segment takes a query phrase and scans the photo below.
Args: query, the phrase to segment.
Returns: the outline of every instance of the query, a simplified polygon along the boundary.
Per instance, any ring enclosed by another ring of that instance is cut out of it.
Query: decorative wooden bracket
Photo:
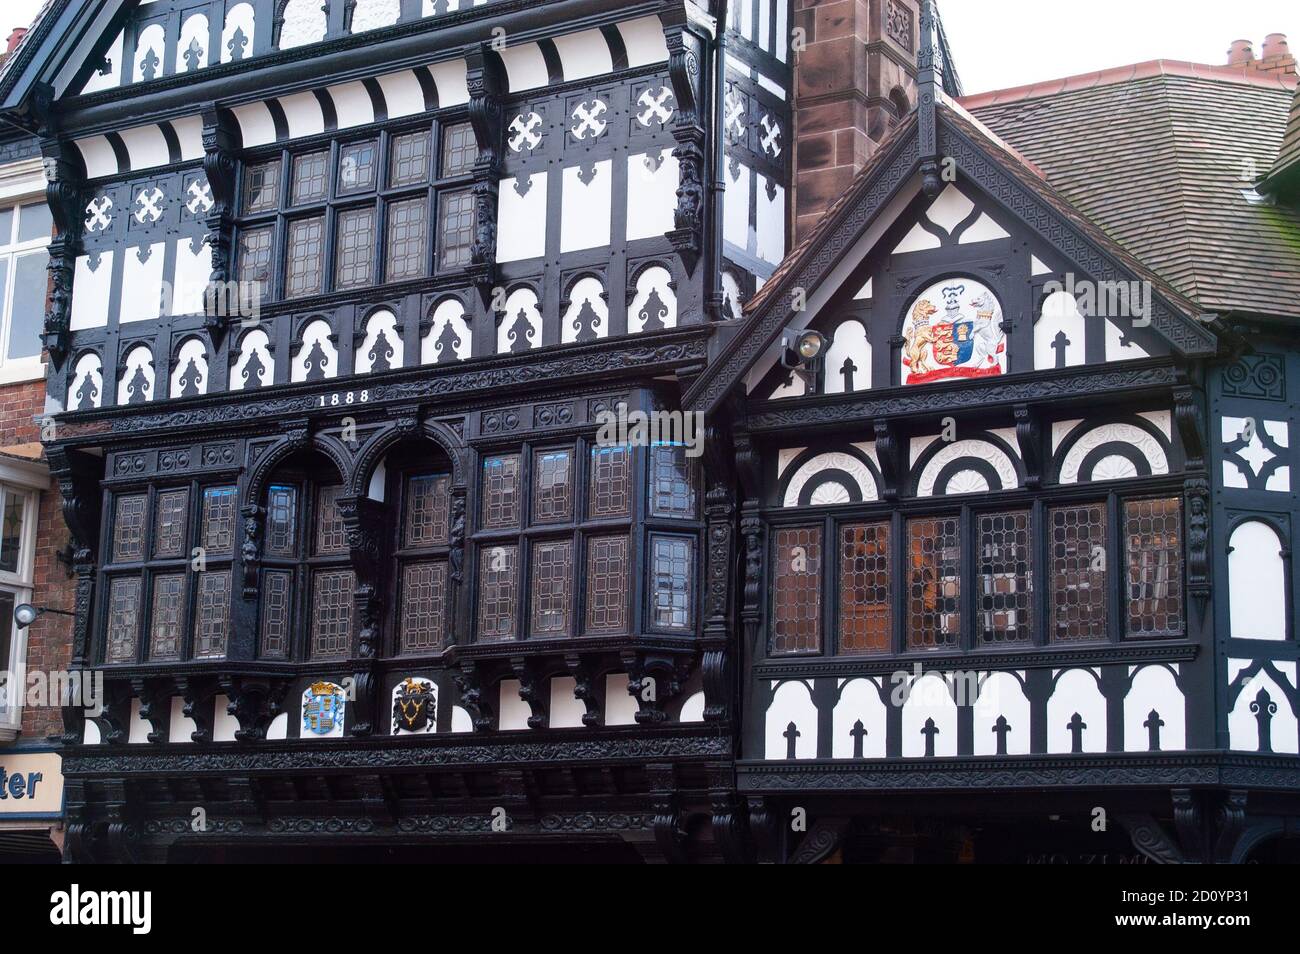
[[[474,731],[485,732],[491,729],[495,720],[494,708],[486,693],[480,667],[472,660],[464,660],[461,664],[461,671],[454,678],[460,693],[461,704],[470,712]]]
[[[226,712],[238,721],[239,727],[234,734],[236,741],[248,743],[264,740],[271,721],[283,711],[283,701],[288,689],[288,681],[238,675],[223,675],[219,677],[219,685],[229,700]]]
[[[887,420],[877,420],[874,424],[876,455],[883,485],[881,495],[887,501],[898,500],[900,479],[903,472],[900,461],[900,446],[896,436],[896,431],[892,422]]]
[[[1013,409],[1017,439],[1025,469],[1025,486],[1030,489],[1037,489],[1041,486],[1043,461],[1041,430],[1037,410],[1025,404],[1016,404]]]
[[[527,721],[529,728],[539,729],[547,727],[549,717],[547,692],[549,687],[549,682],[539,676],[535,666],[526,656],[515,656],[510,658],[510,665],[519,683],[518,695],[530,708],[530,715]]]
[[[574,696],[583,703],[585,711],[581,718],[584,726],[593,727],[601,725],[603,719],[602,694],[598,690],[590,668],[580,655],[576,653],[565,654],[564,661],[569,673],[575,680]]]

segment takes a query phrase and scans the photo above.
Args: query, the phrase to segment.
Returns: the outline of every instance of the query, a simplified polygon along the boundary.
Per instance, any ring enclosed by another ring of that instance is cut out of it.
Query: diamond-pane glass
[[[821,597],[822,531],[819,527],[779,529],[775,534],[775,549],[776,561],[771,648],[772,654],[784,654],[819,651],[821,647]]]
[[[841,528],[839,652],[844,653],[881,653],[890,651],[892,639],[892,599],[890,575],[890,524],[885,522],[860,525],[846,525]]]
[[[980,642],[991,645],[1024,642],[1031,640],[1031,611],[1033,600],[1033,580],[1030,551],[1030,513],[1026,510],[980,514],[977,518],[976,556],[978,569],[977,620]]]
[[[189,491],[184,489],[160,492],[157,497],[153,554],[155,558],[163,559],[180,557],[186,554],[185,546],[186,528],[189,506]]]
[[[1097,503],[1057,507],[1048,509],[1051,637],[1052,642],[1070,642],[1106,639],[1107,635],[1107,518],[1105,504]]]
[[[424,197],[392,202],[388,207],[387,248],[387,265],[386,280],[390,282],[411,278],[422,277],[425,273],[425,254],[428,232],[428,204]]]
[[[694,462],[686,453],[686,448],[678,445],[660,444],[650,448],[651,472],[651,495],[653,511],[658,516],[694,517],[696,510],[696,497],[692,479]]]
[[[960,552],[961,546],[958,517],[913,518],[907,522],[907,541],[908,545],[906,641],[908,649],[929,649],[957,646],[960,635]]]
[[[204,490],[203,497],[201,538],[203,547],[208,557],[232,554],[234,540],[237,492],[235,487],[209,487]]]
[[[186,578],[184,574],[167,574],[154,576],[150,632],[149,659],[159,661],[177,660],[181,658],[182,641],[184,628],[185,592]]]
[[[291,485],[272,485],[268,491],[266,544],[265,551],[267,555],[279,557],[293,557],[296,553],[297,508],[298,491],[296,487]]]
[[[534,543],[531,562],[531,630],[533,635],[567,635],[571,628],[572,582],[572,541]]]
[[[115,578],[110,585],[107,631],[106,636],[106,660],[110,663],[135,662],[141,607],[141,580],[137,577]]]
[[[535,453],[533,471],[533,502],[532,521],[536,523],[567,521],[572,518],[573,492],[572,472],[573,455],[571,450],[554,450]]]
[[[292,201],[295,206],[324,199],[328,190],[328,176],[329,154],[327,150],[294,157],[293,164]]]
[[[252,214],[276,210],[279,203],[279,187],[281,175],[281,161],[277,159],[247,166],[244,175],[244,214]]]
[[[426,183],[429,179],[430,135],[427,130],[397,136],[393,138],[390,150],[390,186],[396,187]]]
[[[262,658],[275,659],[287,658],[290,632],[290,604],[293,576],[292,572],[267,570],[263,574],[262,597],[261,641],[260,654]]]
[[[345,552],[347,548],[345,527],[342,515],[337,505],[337,501],[343,490],[342,485],[320,487],[317,497],[315,552],[321,555]]]
[[[1182,633],[1184,626],[1182,591],[1182,507],[1179,498],[1128,500],[1124,504],[1128,597],[1126,636],[1132,638],[1177,635]]]

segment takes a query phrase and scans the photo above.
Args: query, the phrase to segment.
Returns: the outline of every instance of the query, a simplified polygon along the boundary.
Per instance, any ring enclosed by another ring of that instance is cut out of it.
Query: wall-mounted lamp
[[[23,603],[14,608],[14,620],[19,629],[28,627],[37,619],[46,613],[51,613],[68,616],[75,616],[74,612],[48,607],[39,607]]]

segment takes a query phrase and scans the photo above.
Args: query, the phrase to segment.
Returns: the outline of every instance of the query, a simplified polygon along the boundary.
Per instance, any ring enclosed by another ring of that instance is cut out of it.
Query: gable
[[[1149,283],[1099,282],[967,179],[958,178],[932,199],[917,191],[902,213],[820,309],[805,313],[806,326],[822,333],[827,343],[815,392],[828,394],[976,379],[1170,355],[1170,344],[1145,321],[1153,291]],[[782,368],[775,354],[766,354],[745,379],[748,393],[758,399],[801,396],[810,391],[803,378]]]
[[[1050,347],[1032,340],[1046,294],[1068,285],[1084,305],[1091,288],[1093,308],[1127,295],[1133,316],[1132,297],[1141,296],[1146,306],[1137,322],[1121,313],[1075,337],[1064,351],[1065,366],[1115,359],[1116,355],[1209,354],[1217,347],[1216,335],[1194,304],[1159,279],[1070,206],[1025,161],[955,109],[939,109],[939,155],[953,158],[958,190],[929,199],[922,197],[914,121],[900,126],[843,197],[754,299],[743,327],[728,339],[718,358],[686,391],[686,406],[708,412],[743,381],[753,391],[778,362],[783,331],[833,321],[836,306],[849,315],[873,312],[872,387],[906,385],[901,364],[883,352],[886,343],[894,354],[904,345],[904,308],[946,277],[965,275],[990,291],[1005,322],[1009,314],[1013,337],[1003,349],[1009,363],[1000,373],[1043,370]],[[1046,313],[1051,323],[1079,325],[1069,309],[1057,314],[1063,299],[1057,297]],[[888,274],[895,287],[883,290],[876,274],[893,257]],[[1013,273],[1022,282],[1013,290],[1006,284]],[[1022,314],[1035,316],[1033,322],[1015,320]],[[868,299],[863,292],[869,280],[873,291]],[[969,320],[990,323],[973,312]]]

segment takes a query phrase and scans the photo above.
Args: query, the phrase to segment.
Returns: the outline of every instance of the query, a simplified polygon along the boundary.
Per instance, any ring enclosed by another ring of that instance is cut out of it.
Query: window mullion
[[[1127,601],[1125,597],[1127,586],[1127,568],[1125,560],[1125,550],[1124,527],[1120,511],[1120,502],[1117,494],[1111,491],[1107,498],[1107,521],[1109,528],[1107,554],[1107,579],[1108,618],[1111,622],[1107,636],[1108,641],[1114,643],[1121,642],[1127,625]]]

